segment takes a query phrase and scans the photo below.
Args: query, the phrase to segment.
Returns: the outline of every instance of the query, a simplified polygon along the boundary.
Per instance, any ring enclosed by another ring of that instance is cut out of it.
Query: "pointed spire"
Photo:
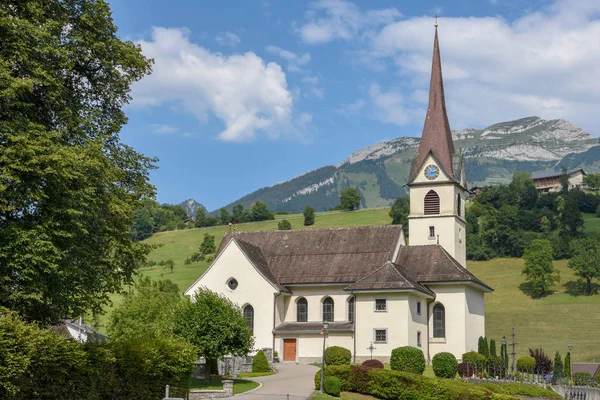
[[[421,140],[417,156],[413,164],[411,174],[409,181],[414,180],[419,170],[426,159],[431,150],[445,172],[454,177],[460,171],[453,171],[453,166],[454,146],[445,106],[444,90],[437,27],[437,19],[436,17],[434,43],[428,107]]]

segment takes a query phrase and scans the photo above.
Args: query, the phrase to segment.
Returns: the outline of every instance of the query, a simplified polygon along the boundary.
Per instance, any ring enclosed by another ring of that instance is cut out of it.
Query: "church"
[[[436,25],[428,106],[420,145],[407,182],[410,191],[409,244],[405,239],[402,227],[397,225],[368,227],[249,232],[230,232],[223,239],[213,262],[202,276],[185,291],[187,296],[203,287],[224,295],[239,305],[254,334],[256,349],[267,348],[277,352],[283,362],[313,363],[321,361],[324,338],[327,346],[341,346],[350,350],[356,363],[372,357],[387,362],[394,347],[411,346],[421,349],[428,361],[438,352],[451,352],[460,360],[463,353],[477,349],[478,338],[485,335],[484,295],[494,290],[467,270],[465,205],[467,190],[463,157],[455,151],[445,105],[440,53]]]

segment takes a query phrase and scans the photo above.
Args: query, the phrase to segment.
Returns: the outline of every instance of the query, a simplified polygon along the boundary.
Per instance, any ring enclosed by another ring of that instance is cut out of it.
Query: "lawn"
[[[596,214],[589,214],[585,213],[587,214],[583,214],[584,220],[584,226],[586,231],[591,232],[600,232],[600,218],[597,217]]]
[[[209,385],[205,385],[205,381],[203,379],[191,378],[190,383],[190,389],[203,390],[221,390],[223,387],[222,381],[229,378],[216,378],[216,377],[210,380]],[[246,380],[232,379],[228,379],[234,381],[233,392],[234,394],[238,394],[243,393],[256,388],[260,385],[258,384],[260,383]]]

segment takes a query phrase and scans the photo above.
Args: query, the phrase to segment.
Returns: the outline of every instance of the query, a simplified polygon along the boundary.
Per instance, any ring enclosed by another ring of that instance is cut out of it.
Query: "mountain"
[[[468,129],[453,131],[454,147],[464,154],[467,178],[470,186],[508,183],[516,171],[541,172],[558,171],[561,167],[574,168],[581,167],[588,171],[600,171],[600,141],[577,126],[565,120],[544,120],[535,116],[496,124],[482,129]],[[340,164],[322,167],[281,183],[255,191],[226,206],[229,210],[234,205],[240,203],[247,207],[257,200],[265,201],[271,211],[301,212],[307,204],[318,210],[324,210],[338,205],[340,192],[349,187],[357,187],[362,193],[362,207],[388,206],[396,198],[407,194],[405,189],[411,164],[418,148],[419,137],[402,137],[389,141],[383,142],[358,150]]]
[[[208,211],[207,210],[202,204],[198,202],[193,199],[188,199],[177,205],[179,206],[185,209],[185,210],[187,214],[190,218],[194,218],[198,209],[202,209],[206,212]]]

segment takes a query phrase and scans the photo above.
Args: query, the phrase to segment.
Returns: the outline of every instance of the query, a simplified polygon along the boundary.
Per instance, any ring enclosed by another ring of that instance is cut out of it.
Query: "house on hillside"
[[[592,380],[595,380],[600,374],[600,363],[590,363],[576,362],[572,362],[572,373],[582,372],[586,372],[590,374]]]
[[[553,192],[560,191],[562,187],[560,179],[561,181],[562,172],[554,172],[531,175],[535,186],[540,192]],[[567,171],[568,176],[569,188],[570,189],[583,186],[583,178],[585,175],[584,169],[575,169]]]
[[[411,346],[421,349],[429,361],[438,352],[450,352],[460,359],[463,353],[477,349],[478,338],[485,335],[484,295],[493,290],[467,270],[465,205],[467,193],[463,156],[455,152],[445,106],[438,37],[436,28],[428,109],[418,153],[412,165],[408,186],[410,190],[409,245],[405,241],[402,226],[389,226],[254,232],[228,232],[221,243],[214,261],[200,278],[185,291],[188,296],[204,287],[224,295],[240,306],[255,337],[255,347],[272,349],[280,354],[282,361],[309,363],[321,361],[323,341],[329,346],[338,345],[351,350],[355,361],[365,360],[371,356],[384,361],[389,360],[392,349],[402,346]]]
[[[93,342],[104,342],[107,338],[107,337],[90,326],[83,323],[81,319],[79,321],[69,320],[64,320],[59,324],[51,328],[54,332],[68,336],[82,343]]]

